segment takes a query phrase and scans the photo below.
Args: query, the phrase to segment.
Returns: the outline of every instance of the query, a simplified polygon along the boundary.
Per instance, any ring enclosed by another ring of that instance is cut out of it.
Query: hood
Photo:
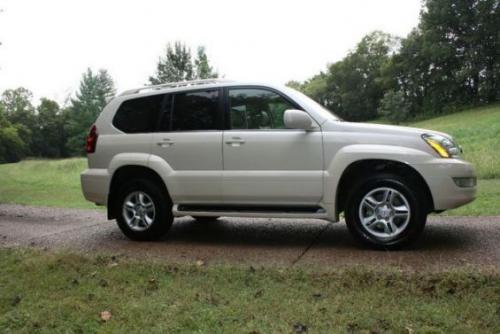
[[[386,125],[378,124],[362,123],[346,122],[330,121],[326,121],[322,126],[323,131],[348,132],[355,132],[368,133],[390,135],[416,136],[420,136],[425,133],[428,134],[436,134],[451,138],[448,134],[436,131],[418,128],[404,126]]]

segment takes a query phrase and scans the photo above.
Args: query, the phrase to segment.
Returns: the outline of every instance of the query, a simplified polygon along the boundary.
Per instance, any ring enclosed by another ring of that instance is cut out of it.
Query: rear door
[[[277,91],[262,87],[253,87],[234,87],[226,88],[226,113],[228,120],[227,125],[229,129],[224,132],[223,143],[224,168],[223,183],[223,199],[225,203],[232,204],[259,205],[315,205],[320,201],[323,192],[322,177],[322,134],[319,128],[312,131],[284,128],[283,115],[287,109],[299,109],[300,107],[291,100]]]
[[[201,203],[205,204],[212,203],[219,203],[221,199],[221,185],[223,164],[222,157],[222,125],[223,119],[221,89],[207,89],[201,90],[181,92],[169,95],[165,101],[163,110],[158,130],[153,136],[152,154],[161,157],[173,169],[168,181],[168,190],[175,203]]]

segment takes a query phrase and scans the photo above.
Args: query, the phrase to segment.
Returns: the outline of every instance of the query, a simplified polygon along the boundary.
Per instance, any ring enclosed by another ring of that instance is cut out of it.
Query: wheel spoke
[[[368,227],[377,221],[377,218],[373,215],[368,217],[367,217],[363,219],[363,226],[364,224],[367,228]]]
[[[408,208],[404,205],[399,205],[401,206],[393,207],[394,213],[394,217],[408,217],[409,213],[409,212]]]
[[[392,221],[394,220],[390,220],[386,223],[388,227],[391,231],[390,234],[392,234],[396,232],[397,232],[398,228],[396,224]]]
[[[364,204],[369,207],[369,208],[373,210],[379,203],[379,202],[375,200],[376,199],[371,196],[368,196],[364,199],[363,204]]]
[[[392,226],[390,226],[389,222],[385,221],[387,222],[384,222],[383,227],[384,225],[384,232],[389,235],[393,234],[395,232],[392,230]]]
[[[139,204],[144,206],[145,204],[144,199],[144,195],[141,191],[138,195],[138,198]]]
[[[382,202],[389,203],[392,198],[393,194],[392,190],[388,189],[384,191],[384,193]]]

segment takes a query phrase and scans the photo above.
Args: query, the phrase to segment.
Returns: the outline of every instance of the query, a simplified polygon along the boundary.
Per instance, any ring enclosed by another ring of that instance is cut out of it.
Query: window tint
[[[154,95],[128,100],[123,102],[116,113],[113,120],[113,125],[120,130],[127,133],[143,133],[152,132],[155,130],[158,114],[161,108],[164,95]]]
[[[174,131],[205,130],[213,130],[217,129],[218,110],[219,102],[219,90],[213,90],[211,91],[189,92],[174,95],[172,115],[168,115],[168,111],[163,117],[161,129],[164,131],[170,129]],[[170,117],[171,126],[168,126],[167,121]]]
[[[278,94],[264,89],[229,89],[229,103],[231,119],[231,129],[285,129],[283,115],[286,110],[295,108],[291,103]]]

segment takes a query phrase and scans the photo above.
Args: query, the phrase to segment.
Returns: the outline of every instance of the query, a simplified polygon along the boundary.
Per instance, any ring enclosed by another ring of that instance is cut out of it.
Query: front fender
[[[353,163],[364,160],[382,160],[393,161],[411,165],[424,163],[435,158],[426,152],[417,149],[399,146],[374,144],[354,144],[345,146],[338,151],[327,165],[325,173],[325,190],[323,202],[332,205],[331,207],[336,207],[336,203],[337,189],[341,178],[346,169]],[[338,216],[337,211],[334,216]]]

